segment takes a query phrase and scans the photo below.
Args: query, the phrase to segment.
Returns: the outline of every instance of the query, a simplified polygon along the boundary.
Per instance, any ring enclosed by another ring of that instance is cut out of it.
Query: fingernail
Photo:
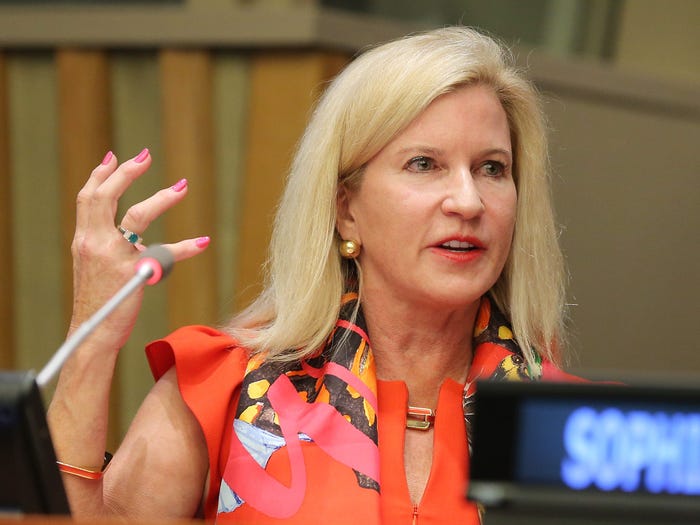
[[[210,242],[210,237],[208,236],[204,236],[206,237],[201,237],[196,239],[195,243],[198,248],[203,248],[208,246]]]
[[[114,156],[112,151],[108,151],[103,159],[101,163],[102,165],[106,165],[110,162],[113,157]]]
[[[148,156],[149,154],[149,150],[148,148],[144,148],[134,159],[135,162],[140,163],[144,161]]]
[[[176,192],[180,192],[181,191],[187,186],[188,182],[186,178],[183,178],[171,187],[172,190]]]

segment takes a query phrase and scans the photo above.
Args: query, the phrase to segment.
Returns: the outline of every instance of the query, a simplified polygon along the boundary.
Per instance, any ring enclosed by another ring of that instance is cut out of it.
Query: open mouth
[[[440,249],[441,248],[456,252],[466,252],[478,249],[479,247],[471,243],[464,241],[451,240],[440,245]]]

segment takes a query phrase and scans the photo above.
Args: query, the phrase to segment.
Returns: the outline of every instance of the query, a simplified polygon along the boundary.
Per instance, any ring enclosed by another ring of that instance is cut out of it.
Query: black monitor
[[[46,420],[43,402],[33,372],[10,372],[0,371],[0,514],[69,514],[69,508],[61,477],[56,464],[56,458]]]
[[[619,386],[607,384],[584,384],[533,382],[486,382],[477,384],[468,497],[486,506],[485,525],[532,523],[545,524],[700,523],[700,389],[657,385]]]

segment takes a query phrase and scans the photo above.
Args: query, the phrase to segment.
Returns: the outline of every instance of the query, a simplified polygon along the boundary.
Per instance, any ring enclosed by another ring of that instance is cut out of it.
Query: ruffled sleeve
[[[231,423],[229,415],[233,400],[237,398],[248,360],[248,352],[229,336],[212,328],[203,326],[188,326],[177,330],[165,338],[150,343],[146,348],[146,354],[152,372],[156,380],[175,365],[178,383],[183,399],[198,421],[206,439],[210,466],[210,486],[205,502],[205,516],[212,519],[216,516],[217,503],[221,474],[225,465],[220,463],[220,453],[224,441],[227,437]]]

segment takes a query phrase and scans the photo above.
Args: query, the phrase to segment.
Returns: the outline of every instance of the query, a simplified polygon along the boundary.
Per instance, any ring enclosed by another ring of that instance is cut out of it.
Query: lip
[[[455,236],[451,236],[443,239],[434,244],[433,247],[442,249],[442,245],[452,241],[465,242],[473,245],[478,249],[485,249],[485,245],[479,238],[472,236],[462,236],[459,235]]]
[[[486,249],[485,244],[478,238],[471,236],[451,236],[442,240],[430,247],[430,251],[444,258],[454,262],[464,263],[473,261],[481,256]],[[448,250],[441,245],[451,241],[465,242],[474,245],[475,249],[463,252]]]

